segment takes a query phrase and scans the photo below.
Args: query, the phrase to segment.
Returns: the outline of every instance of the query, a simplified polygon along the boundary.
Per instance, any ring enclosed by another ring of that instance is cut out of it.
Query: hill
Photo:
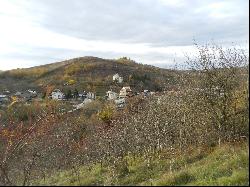
[[[231,53],[221,56],[221,50],[218,56],[205,54],[192,61],[197,68],[190,71],[171,71],[136,63],[129,59],[107,60],[94,57],[85,57],[37,67],[3,72],[1,79],[5,86],[15,89],[27,89],[33,85],[41,90],[49,86],[47,90],[53,87],[61,88],[65,90],[76,88],[95,91],[101,95],[108,89],[117,89],[128,84],[135,90],[146,89],[164,89],[164,91],[146,95],[140,94],[125,98],[125,104],[122,109],[118,108],[112,100],[106,100],[100,97],[84,104],[79,110],[72,110],[72,106],[78,102],[76,98],[60,101],[44,97],[35,99],[30,102],[15,102],[15,96],[9,106],[0,109],[0,167],[0,185],[33,185],[37,184],[56,185],[183,185],[248,185],[249,175],[248,169],[249,157],[249,108],[248,65],[248,58],[240,52],[238,58],[232,58]],[[115,72],[124,77],[124,83],[120,84],[113,81],[112,76]],[[213,58],[208,62],[199,60]],[[10,81],[20,87],[14,88]],[[6,101],[2,95],[2,104]]]
[[[156,91],[161,90],[166,87],[166,83],[170,85],[176,84],[176,80],[177,72],[173,70],[167,70],[148,65],[139,64],[125,57],[115,60],[111,60],[94,57],[82,57],[60,62],[29,68],[17,69],[3,72],[0,76],[0,89],[8,89],[12,91],[22,90],[30,88],[41,90],[45,89],[48,85],[56,87],[63,90],[71,89],[86,90],[97,92],[97,95],[103,95],[109,88],[117,91],[123,86],[129,85],[136,91],[140,91],[143,89],[148,89]],[[114,83],[112,77],[112,76],[117,73],[124,78],[124,82],[121,84]]]

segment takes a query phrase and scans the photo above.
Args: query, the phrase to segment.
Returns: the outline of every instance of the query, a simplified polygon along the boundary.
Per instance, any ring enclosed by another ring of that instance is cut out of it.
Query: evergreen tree
[[[77,99],[79,95],[78,91],[75,87],[74,94],[73,92],[74,98],[76,98]]]
[[[65,99],[69,99],[72,98],[72,94],[71,90],[68,90],[65,96],[67,98]]]

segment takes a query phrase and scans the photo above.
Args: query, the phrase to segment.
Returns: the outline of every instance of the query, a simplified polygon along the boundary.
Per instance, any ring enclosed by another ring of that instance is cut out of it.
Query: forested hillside
[[[176,85],[178,80],[178,72],[173,70],[167,70],[147,65],[139,64],[134,61],[124,57],[117,60],[108,60],[95,57],[81,57],[56,63],[30,68],[11,70],[0,74],[0,89],[6,89],[14,91],[32,88],[42,90],[49,86],[53,86],[62,90],[74,89],[83,90],[87,90],[95,92],[99,95],[104,95],[107,90],[111,88],[117,92],[122,86],[130,85],[134,90],[139,91],[146,89],[160,91],[164,88],[171,88],[171,86]],[[117,73],[124,78],[123,84],[114,84],[112,76]]]

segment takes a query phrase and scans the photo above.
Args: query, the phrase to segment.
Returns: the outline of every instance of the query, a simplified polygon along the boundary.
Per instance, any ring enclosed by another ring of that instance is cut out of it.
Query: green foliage
[[[31,70],[23,70],[17,73],[31,82],[44,83],[43,88],[47,85],[46,94],[50,93],[56,87],[67,91],[66,98],[78,95],[78,89],[104,93],[110,85],[115,92],[120,90],[120,86],[112,82],[112,75],[117,72],[123,76],[124,80],[128,80],[133,90],[149,89],[160,90],[164,88],[171,88],[172,84],[178,89],[144,98],[139,96],[127,99],[125,109],[117,112],[112,105],[100,99],[88,104],[82,109],[69,112],[69,107],[73,107],[69,101],[60,102],[52,100],[42,101],[43,116],[36,127],[37,133],[31,133],[28,140],[24,140],[8,163],[10,177],[14,184],[18,183],[18,178],[22,179],[24,176],[16,174],[28,165],[27,155],[32,156],[37,151],[43,154],[42,158],[37,159],[30,176],[53,174],[53,170],[73,168],[46,179],[41,183],[61,185],[139,185],[145,184],[154,185],[229,184],[248,184],[248,153],[245,146],[231,146],[215,147],[226,142],[239,142],[248,135],[248,86],[247,81],[242,79],[241,72],[224,69],[208,71],[203,74],[199,72],[184,73],[180,71],[180,77],[173,73],[155,68],[134,63],[129,58],[123,58],[119,60],[105,60],[91,57],[74,59],[52,71],[40,74],[36,79],[31,74],[23,75]],[[41,111],[28,105],[21,105],[17,104],[10,107],[7,113],[1,111],[3,118],[8,118],[9,126],[18,126],[21,120],[32,125],[32,120]],[[6,149],[1,149],[2,154],[8,152],[8,144],[2,141]],[[72,84],[61,87],[66,80],[73,80]],[[191,150],[192,146],[205,148],[210,145],[214,146],[204,150],[198,148]],[[102,125],[101,120],[110,125]],[[72,86],[75,79],[78,85]],[[226,81],[230,76],[230,84]],[[5,81],[0,79],[0,84]]]
[[[73,91],[74,98],[78,98],[79,94],[77,89],[75,87],[74,93]]]
[[[70,76],[78,74],[85,71],[90,71],[96,67],[96,64],[87,64],[77,63],[73,63],[71,64],[66,67],[64,72],[65,76]]]
[[[77,82],[73,79],[69,79],[71,80],[68,80],[68,84],[71,85],[77,84],[75,83]]]
[[[23,104],[17,104],[13,105],[7,109],[3,115],[3,118],[13,121],[28,121],[28,119],[32,119],[36,117],[38,113],[42,110],[42,107],[38,105],[33,103],[34,104],[29,105]]]
[[[248,185],[249,176],[248,169],[248,147],[245,145],[238,146],[225,145],[221,147],[217,147],[213,150],[208,150],[204,152],[200,152],[199,149],[188,154],[177,155],[170,157],[169,156],[165,157],[163,152],[159,155],[153,154],[150,162],[151,167],[148,166],[147,158],[140,156],[128,156],[119,161],[115,168],[110,167],[107,165],[103,165],[97,164],[86,167],[86,166],[79,168],[79,175],[74,174],[70,171],[60,172],[47,179],[45,181],[38,181],[38,184],[43,185],[147,185],[145,186],[152,185],[205,185]],[[172,167],[179,162],[180,167]]]
[[[93,114],[96,119],[96,115],[98,114],[98,111],[101,111],[103,109],[104,105],[103,101],[96,100],[92,101],[93,102],[87,104],[82,110],[82,114],[88,118],[90,119]]]
[[[123,64],[128,64],[135,63],[135,61],[130,59],[131,58],[126,57],[122,57],[118,59],[117,58],[117,62]]]
[[[68,75],[72,75],[77,73],[81,70],[82,66],[75,63],[73,63],[71,64],[65,68],[65,74]]]
[[[39,77],[41,76],[47,72],[48,72],[48,69],[44,67],[35,67],[37,68],[22,69],[18,68],[10,71],[9,72],[10,75],[15,77],[16,78],[24,78],[29,76],[33,77],[37,78],[35,77]]]
[[[133,74],[131,78],[133,80],[141,81],[145,82],[147,80],[151,80],[151,78],[149,74],[145,73],[146,74]]]
[[[42,88],[40,86],[53,85],[63,91],[62,85],[66,83],[70,80],[75,80],[67,86],[74,90],[74,87],[88,89],[88,91],[98,92],[98,95],[104,95],[112,82],[112,75],[118,73],[124,78],[124,82],[128,84],[129,75],[142,75],[139,78],[129,82],[130,86],[136,91],[140,91],[142,87],[153,90],[158,87],[162,88],[164,86],[164,82],[168,81],[170,84],[174,84],[171,80],[176,80],[176,75],[179,73],[164,69],[156,68],[151,66],[139,64],[128,58],[122,58],[119,60],[107,60],[99,58],[89,57],[83,57],[52,64],[31,68],[13,70],[1,73],[0,87],[7,88],[10,90],[22,89],[29,89],[32,84],[34,89]],[[112,85],[114,86],[113,90],[120,90],[120,85]],[[137,88],[137,84],[142,84],[141,86]],[[20,81],[16,82],[17,77]],[[169,76],[171,79],[168,80]]]
[[[208,44],[204,46],[197,46],[199,54],[195,59],[189,60],[189,66],[193,69],[194,73],[190,87],[197,87],[199,91],[195,97],[199,98],[204,108],[209,109],[212,117],[214,126],[217,128],[218,134],[218,144],[222,141],[230,141],[248,129],[243,126],[248,127],[248,122],[245,115],[249,110],[246,103],[247,94],[247,90],[244,84],[248,83],[248,79],[244,75],[247,71],[246,66],[249,62],[247,57],[240,49],[233,48],[224,49],[220,46]],[[242,132],[235,132],[241,129]],[[238,126],[239,126],[244,128],[239,128]]]
[[[73,98],[72,97],[72,91],[70,89],[66,92],[65,97],[67,99]]]
[[[112,118],[114,114],[114,108],[111,106],[107,106],[105,107],[98,113],[98,117],[103,121],[106,123],[110,123]]]
[[[42,95],[42,99],[45,99],[46,97],[46,92],[43,92]]]

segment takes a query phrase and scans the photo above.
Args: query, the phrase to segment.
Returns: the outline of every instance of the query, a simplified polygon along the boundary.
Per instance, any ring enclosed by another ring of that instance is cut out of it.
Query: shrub
[[[106,123],[109,123],[107,124],[111,123],[111,120],[114,114],[114,108],[110,106],[107,106],[103,108],[98,114],[99,119],[100,119]]]

